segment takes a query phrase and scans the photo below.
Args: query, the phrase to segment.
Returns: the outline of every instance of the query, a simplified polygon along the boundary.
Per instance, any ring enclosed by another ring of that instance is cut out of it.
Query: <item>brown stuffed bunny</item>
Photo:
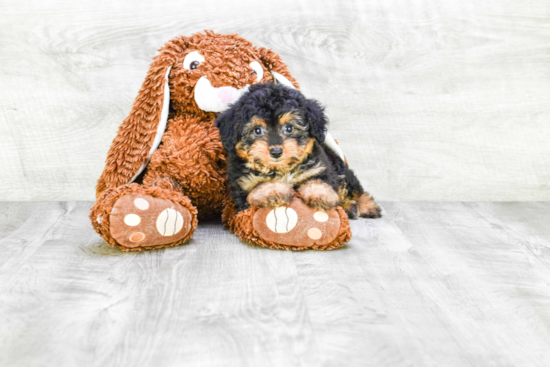
[[[246,241],[266,247],[290,249],[330,249],[340,247],[351,238],[348,219],[341,207],[333,209],[320,216],[296,197],[289,206],[293,215],[282,216],[281,207],[275,210],[253,207],[237,214],[226,192],[226,159],[217,128],[212,125],[218,113],[224,110],[254,83],[275,82],[298,88],[298,84],[275,52],[265,48],[259,48],[235,34],[222,35],[207,31],[187,37],[178,37],[166,43],[154,60],[128,117],[123,121],[108,153],[105,168],[97,184],[97,201],[91,210],[90,217],[94,228],[109,245],[128,251],[160,248],[178,245],[186,241],[192,236],[200,218],[206,218],[223,214],[223,221],[230,230]],[[279,226],[270,225],[278,217]],[[280,223],[286,223],[283,230]]]

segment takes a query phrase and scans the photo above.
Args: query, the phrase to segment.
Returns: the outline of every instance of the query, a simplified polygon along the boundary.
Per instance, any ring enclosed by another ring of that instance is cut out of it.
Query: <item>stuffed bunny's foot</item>
[[[197,210],[189,198],[182,194],[170,180],[159,180],[155,187],[148,187],[133,183],[105,190],[98,198],[90,210],[90,217],[93,227],[109,245],[125,251],[140,251],[175,246],[185,242],[191,238],[198,223],[197,216]]]
[[[259,209],[255,214],[253,220],[254,227],[262,239],[288,246],[309,248],[323,246],[330,244],[337,237],[340,227],[340,217],[336,209],[326,210],[320,210],[314,209],[308,206],[300,199],[294,198],[288,206],[280,206],[274,209],[264,208]]]
[[[121,245],[128,248],[159,246],[179,241],[191,232],[192,215],[189,210],[178,204],[166,199],[156,198],[150,195],[130,194],[121,197],[116,202],[111,212],[110,219],[110,231],[113,238]]]
[[[265,247],[278,249],[297,250],[313,249],[318,250],[329,250],[341,247],[352,238],[348,219],[343,209],[339,207],[328,210],[314,209],[305,204],[300,198],[294,197],[289,204],[273,208],[252,207],[237,213],[232,203],[225,208],[224,215],[224,221],[231,231],[244,240],[251,243]]]

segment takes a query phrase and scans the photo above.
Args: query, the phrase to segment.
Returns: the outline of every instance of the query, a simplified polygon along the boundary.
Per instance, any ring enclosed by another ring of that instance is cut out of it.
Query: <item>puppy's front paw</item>
[[[338,206],[340,202],[338,195],[331,186],[326,183],[319,180],[312,180],[300,186],[298,190],[303,201],[309,206],[316,209],[328,210]]]
[[[278,182],[268,182],[261,184],[256,187],[248,194],[247,201],[251,206],[267,207],[271,207],[273,208],[284,205],[288,205],[294,195],[294,190],[290,183],[276,181]]]

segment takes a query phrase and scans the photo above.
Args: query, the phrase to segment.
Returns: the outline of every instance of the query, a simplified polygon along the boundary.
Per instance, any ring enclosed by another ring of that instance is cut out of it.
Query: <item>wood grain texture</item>
[[[345,248],[328,252],[293,252],[261,249],[244,244],[216,222],[201,223],[193,239],[184,246],[140,253],[125,253],[107,246],[91,228],[87,218],[90,202],[0,203],[0,215],[3,225],[0,234],[0,366],[13,366],[321,366],[547,366],[550,359],[550,263],[548,252],[550,245],[550,203],[455,203],[385,202],[383,219],[352,221],[353,239]]]
[[[445,2],[430,0],[320,1],[306,0],[258,1],[244,0],[238,2],[171,0],[159,2],[144,0],[111,2],[48,0],[18,2],[0,1],[0,62],[0,172],[0,200],[93,200],[95,183],[100,174],[107,151],[118,126],[129,111],[156,49],[172,37],[209,29],[222,33],[237,32],[258,45],[270,47],[280,53],[306,94],[325,103],[332,122],[331,132],[341,143],[358,176],[379,200],[550,200],[550,123],[550,3],[545,0],[511,1],[450,0]]]

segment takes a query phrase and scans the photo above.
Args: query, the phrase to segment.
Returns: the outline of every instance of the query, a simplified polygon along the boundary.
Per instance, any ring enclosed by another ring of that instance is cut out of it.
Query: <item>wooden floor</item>
[[[383,202],[385,216],[379,220],[352,221],[353,239],[346,248],[330,252],[287,252],[257,248],[244,244],[217,223],[202,223],[187,246],[140,253],[124,253],[108,247],[92,229],[87,218],[90,202],[67,202],[27,203],[5,202],[0,205],[0,366],[383,366],[550,366],[550,203],[465,203]]]

